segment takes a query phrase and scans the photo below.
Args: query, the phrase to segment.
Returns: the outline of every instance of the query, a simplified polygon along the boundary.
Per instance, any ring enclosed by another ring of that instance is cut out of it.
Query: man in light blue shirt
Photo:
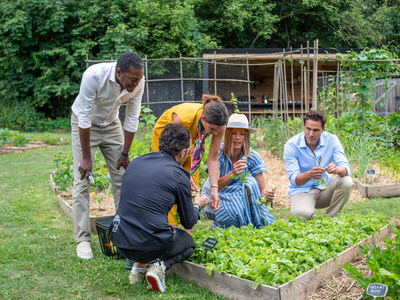
[[[309,220],[313,215],[316,208],[323,208],[328,207],[326,214],[332,216],[336,216],[348,200],[351,194],[353,186],[353,182],[350,176],[350,166],[339,139],[335,135],[325,132],[326,117],[321,111],[310,111],[304,115],[303,120],[304,132],[293,137],[285,143],[284,152],[284,156],[286,167],[290,182],[289,187],[289,195],[291,199],[291,213]],[[333,180],[331,174],[335,174],[337,176]]]

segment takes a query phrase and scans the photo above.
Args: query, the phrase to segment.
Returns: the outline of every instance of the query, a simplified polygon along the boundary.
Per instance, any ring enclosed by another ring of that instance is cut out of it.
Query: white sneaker
[[[79,258],[86,259],[92,259],[93,257],[93,253],[89,242],[83,241],[85,242],[80,242],[77,246],[77,255]]]
[[[145,277],[148,283],[148,285],[152,287],[152,290],[156,291],[165,292],[166,288],[165,279],[165,266],[164,264],[160,262],[160,263],[151,264],[147,270]]]

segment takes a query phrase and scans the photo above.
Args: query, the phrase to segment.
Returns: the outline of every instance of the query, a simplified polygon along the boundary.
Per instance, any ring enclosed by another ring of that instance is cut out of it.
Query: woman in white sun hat
[[[267,190],[263,174],[265,170],[265,164],[257,152],[250,148],[250,133],[254,133],[255,129],[249,127],[248,118],[243,114],[237,114],[235,113],[230,116],[226,129],[224,142],[221,146],[218,157],[218,161],[220,173],[220,177],[218,181],[218,188],[220,200],[220,208],[214,211],[209,204],[203,211],[204,217],[214,220],[212,228],[218,227],[225,228],[232,226],[240,227],[251,224],[257,228],[267,225],[275,221],[266,207],[267,202],[262,202],[262,196],[264,196],[266,201],[272,201],[274,196],[274,192]],[[208,178],[203,187],[202,194],[209,195],[210,186]]]

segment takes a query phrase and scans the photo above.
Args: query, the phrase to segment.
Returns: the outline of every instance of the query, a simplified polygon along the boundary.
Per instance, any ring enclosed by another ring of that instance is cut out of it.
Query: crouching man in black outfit
[[[180,229],[168,225],[168,213],[174,204],[177,204],[181,225],[190,230],[197,222],[201,208],[207,204],[207,197],[203,195],[196,196],[192,203],[190,176],[186,170],[181,167],[187,156],[191,154],[191,132],[180,124],[168,124],[162,132],[159,142],[159,152],[154,152],[135,158],[127,168],[123,177],[119,207],[109,230],[109,236],[119,253],[135,262],[129,277],[131,284],[140,281],[145,278],[153,290],[164,292],[166,288],[165,281],[165,272],[173,265],[186,259],[192,255],[195,247],[195,243],[191,235]]]

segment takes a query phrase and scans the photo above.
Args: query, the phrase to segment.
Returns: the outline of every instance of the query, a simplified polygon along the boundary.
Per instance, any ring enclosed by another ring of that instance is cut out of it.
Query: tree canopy
[[[24,124],[29,130],[29,120],[44,116],[53,118],[68,115],[71,104],[79,89],[80,78],[85,68],[85,54],[89,55],[90,59],[105,59],[116,58],[125,51],[131,50],[151,58],[187,56],[201,56],[203,48],[280,47],[297,46],[318,39],[320,47],[344,48],[357,47],[396,47],[400,42],[400,0],[283,0],[279,1],[257,0],[104,0],[1,0],[0,5],[0,116],[0,127],[11,120],[16,124]]]

